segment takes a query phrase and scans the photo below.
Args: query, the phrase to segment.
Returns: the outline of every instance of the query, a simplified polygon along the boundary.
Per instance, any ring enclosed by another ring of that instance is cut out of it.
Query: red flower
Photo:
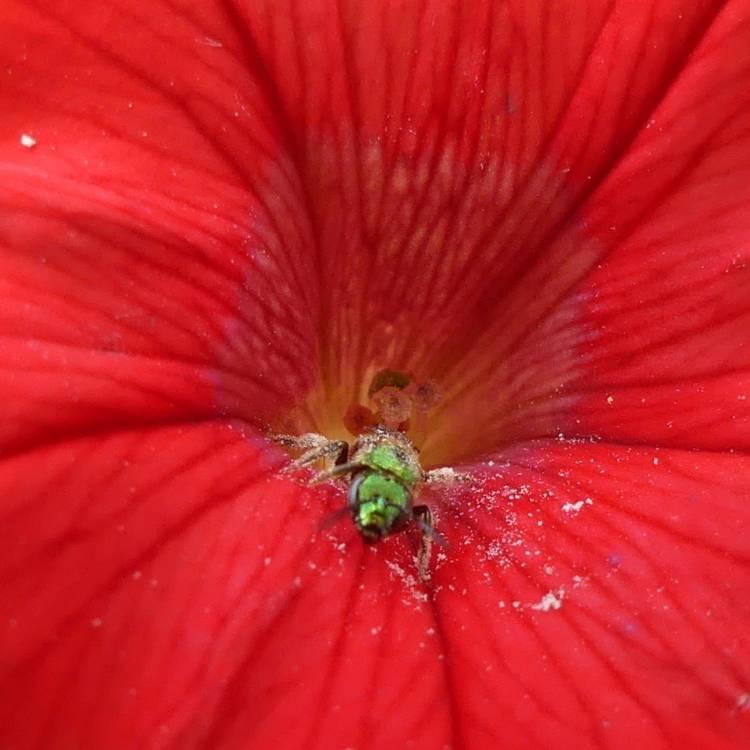
[[[443,0],[188,0],[172,2],[7,1],[0,12],[2,186],[0,222],[0,387],[5,406],[0,431],[0,747],[21,749],[248,748],[741,748],[750,745],[750,15],[748,0],[528,0],[447,2]],[[319,522],[345,501],[333,484],[307,488],[277,474],[285,455],[263,437],[266,426],[343,434],[343,417],[383,366],[437,381],[443,394],[419,436],[426,465],[457,464],[473,475],[469,485],[431,498],[439,529],[449,540],[425,584],[415,577],[413,533],[365,547],[348,521],[317,535]]]

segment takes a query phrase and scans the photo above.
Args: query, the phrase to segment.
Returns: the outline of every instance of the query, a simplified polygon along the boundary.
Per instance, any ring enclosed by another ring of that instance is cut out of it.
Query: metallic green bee
[[[290,448],[304,451],[286,470],[293,470],[323,459],[333,460],[333,467],[319,474],[314,481],[321,481],[336,476],[349,475],[347,507],[341,511],[350,513],[355,526],[366,543],[373,543],[406,528],[411,520],[423,531],[423,555],[429,557],[429,545],[432,540],[445,545],[443,537],[433,528],[430,508],[426,505],[413,505],[414,495],[421,484],[464,479],[449,469],[438,469],[425,472],[421,467],[417,450],[405,434],[382,425],[378,425],[360,436],[351,448],[345,441],[331,441],[321,435],[310,433],[299,436],[276,435],[274,440]]]

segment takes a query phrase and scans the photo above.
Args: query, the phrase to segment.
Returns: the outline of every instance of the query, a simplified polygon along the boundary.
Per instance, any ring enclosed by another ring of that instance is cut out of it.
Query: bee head
[[[409,517],[411,505],[411,496],[407,489],[397,480],[379,472],[369,470],[364,472],[352,483],[349,503],[355,525],[366,542],[375,542],[399,530]]]

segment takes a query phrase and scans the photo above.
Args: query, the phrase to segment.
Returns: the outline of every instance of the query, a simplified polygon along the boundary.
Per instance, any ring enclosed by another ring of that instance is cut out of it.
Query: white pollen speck
[[[26,133],[22,133],[20,137],[20,144],[24,147],[30,149],[37,145],[37,140],[32,136]]]
[[[569,513],[576,513],[580,512],[584,505],[592,505],[593,501],[589,498],[585,498],[584,500],[581,500],[574,503],[566,502],[561,508],[564,512]]]
[[[269,566],[271,564],[272,560],[272,558],[270,557],[265,557],[264,560],[264,564],[265,566]]]
[[[512,606],[517,609],[520,608],[521,604],[521,602],[517,600],[512,602]]]
[[[429,475],[429,479],[435,482],[465,481],[466,477],[460,474],[450,467],[441,467],[430,471]]]
[[[737,697],[736,703],[736,707],[742,710],[750,710],[750,693],[744,692]]]
[[[547,612],[551,610],[559,610],[562,606],[562,601],[564,597],[564,593],[562,589],[557,591],[557,595],[551,591],[546,594],[537,604],[531,605],[531,609],[544,612]]]
[[[582,508],[584,504],[583,501],[579,501],[575,503],[566,503],[562,506],[562,510],[568,513],[575,512],[579,512]]]
[[[383,628],[379,627],[372,627],[370,630],[371,635],[375,636],[379,634]]]
[[[660,460],[658,457],[654,456],[652,461],[654,466],[659,465],[660,461]]]
[[[605,399],[610,406],[613,405],[614,401],[614,397],[610,395]]]
[[[97,618],[93,618],[90,622],[91,626],[95,628],[98,628],[102,626],[103,622],[102,618],[96,617]]]

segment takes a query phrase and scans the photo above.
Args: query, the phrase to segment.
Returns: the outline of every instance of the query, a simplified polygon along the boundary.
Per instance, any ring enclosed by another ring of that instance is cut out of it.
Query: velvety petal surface
[[[2,428],[9,441],[31,441],[52,431],[83,432],[120,423],[193,419],[221,412],[262,420],[311,384],[315,350],[308,310],[315,295],[308,223],[302,206],[299,183],[266,103],[247,68],[207,37],[206,20],[190,19],[168,6],[12,3],[3,10],[4,105],[2,123],[3,249],[0,265],[5,370],[2,387],[12,396],[13,412]]]
[[[747,409],[748,239],[750,5],[744,0],[721,2],[245,2],[209,3],[7,3],[1,12],[0,195],[0,387],[7,409],[0,431],[0,745],[19,748],[515,747],[744,747],[750,740]],[[463,460],[473,482],[433,497],[438,526],[449,540],[425,583],[415,569],[416,534],[366,549],[348,523],[315,535],[319,522],[344,501],[332,486],[309,489],[277,475],[281,460],[253,428],[270,424],[342,434],[341,416],[383,365],[439,381],[445,397],[419,438],[428,463]]]

